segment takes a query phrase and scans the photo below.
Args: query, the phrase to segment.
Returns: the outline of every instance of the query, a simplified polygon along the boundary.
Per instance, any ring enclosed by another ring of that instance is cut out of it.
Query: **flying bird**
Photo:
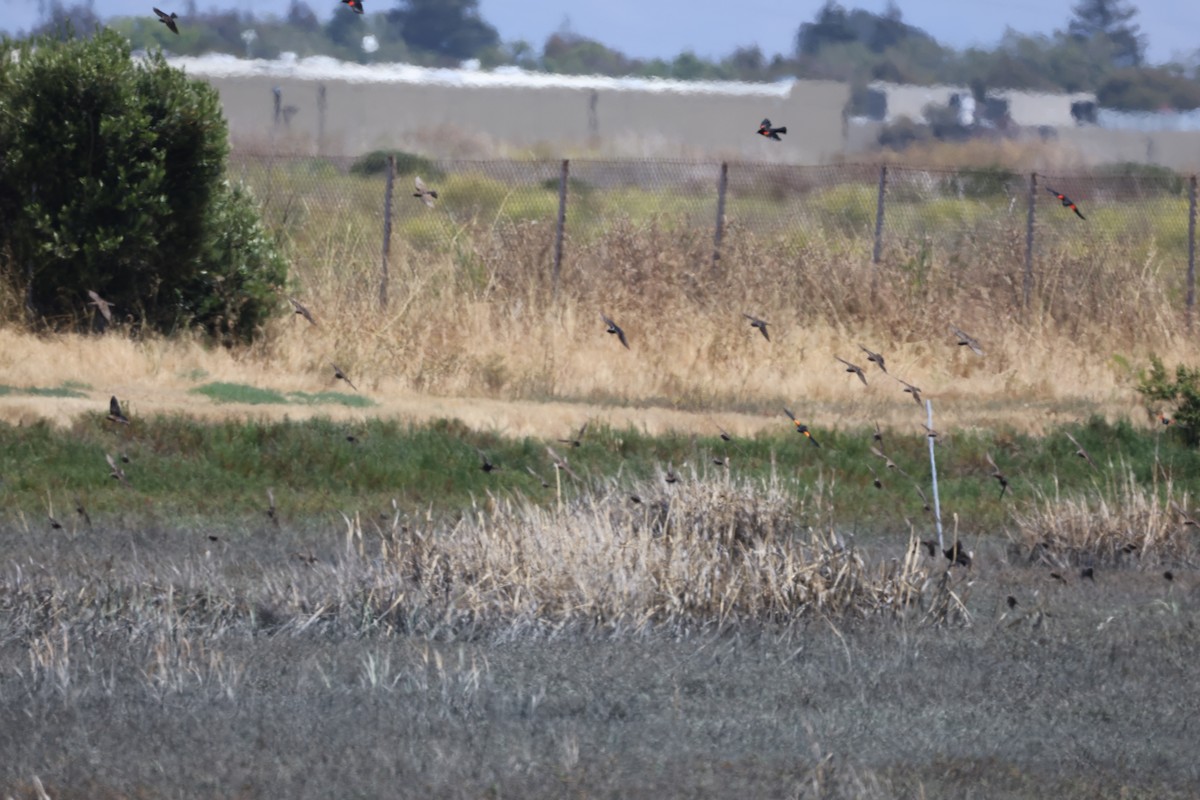
[[[110,399],[109,412],[106,419],[110,421],[128,425],[130,421],[122,411],[119,401],[114,395]]]
[[[969,347],[976,355],[983,356],[984,353],[976,339],[956,327],[951,326],[950,329],[958,339],[957,344],[961,346]]]
[[[725,429],[718,425],[718,429],[720,432],[719,436],[722,441],[729,443],[733,442],[733,437]]]
[[[570,468],[567,459],[561,455],[551,447],[546,447],[547,454],[556,470],[565,472],[571,477],[576,480],[581,480],[579,476]]]
[[[877,442],[882,446],[883,439],[883,435],[882,430],[877,420],[874,424],[875,428],[873,435],[873,441]]]
[[[919,405],[921,404],[921,390],[917,387],[901,379],[897,378],[895,379],[905,387],[903,391],[912,395],[915,402]]]
[[[165,24],[167,28],[177,35],[179,34],[176,22],[177,16],[175,12],[168,14],[155,7],[153,10],[161,23]]]
[[[758,134],[776,141],[782,141],[780,134],[786,134],[787,130],[786,126],[782,127],[772,127],[771,120],[764,118],[757,131]]]
[[[421,199],[424,204],[429,208],[433,208],[438,197],[438,191],[429,188],[419,176],[415,176],[415,190],[412,196]],[[359,2],[358,9],[361,14],[361,2]],[[344,3],[349,0],[343,0]]]
[[[923,510],[927,512],[931,512],[932,508],[926,495],[920,485],[914,482],[913,487],[922,501]]]
[[[335,379],[344,381],[356,392],[357,388],[341,368],[337,365],[331,362],[331,366],[333,367]]]
[[[677,474],[673,469],[673,465],[669,463],[664,479],[666,483],[671,484],[678,482],[679,478]]]
[[[747,313],[743,313],[743,316],[750,321],[751,327],[756,328],[760,331],[763,337],[768,341],[770,340],[767,328],[769,323],[761,319]]]
[[[993,469],[991,476],[997,480],[1000,485],[1000,497],[1002,498],[1009,486],[1009,482],[1007,478],[1001,471],[994,460],[990,452],[986,452],[985,457],[988,463]]]
[[[350,6],[356,14],[364,14],[363,4],[363,0],[341,0],[342,3]]]
[[[808,438],[813,445],[819,448],[821,446],[812,435],[810,429],[799,421],[789,409],[783,408],[784,412],[793,423],[795,427],[796,432]]]
[[[527,464],[526,470],[537,480],[541,483],[542,488],[550,488],[551,484],[547,481],[529,466]]]
[[[899,471],[903,474],[903,470],[899,470],[898,465],[883,452],[878,448],[873,445],[870,449],[873,454],[885,461],[886,469]]]
[[[868,357],[867,360],[878,365],[883,372],[887,373],[887,369],[885,365],[884,357],[880,354],[872,351],[866,348],[860,344],[859,346],[862,351],[866,353]]]
[[[303,317],[312,325],[317,325],[316,321],[309,310],[303,305],[295,299],[289,296],[288,299],[294,309],[294,313]]]
[[[562,438],[558,439],[559,442],[567,444],[573,447],[580,447],[582,443],[582,440],[589,425],[589,422],[585,422],[578,431],[573,438]]]
[[[82,517],[89,528],[92,528],[92,522],[88,513],[81,499],[77,497],[75,499],[75,512]]]
[[[614,321],[602,312],[601,313],[602,318],[606,325],[606,332],[617,336],[622,345],[626,346],[626,349],[630,349],[625,333]]]
[[[268,507],[266,511],[267,516],[274,522],[277,527],[279,523],[277,513],[277,509],[275,499],[272,488],[268,487],[266,491],[268,502]]]
[[[868,469],[872,476],[872,483],[874,487],[879,490],[883,489],[883,485],[882,482],[873,468],[868,465]]]
[[[110,468],[110,476],[128,487],[129,484],[125,472],[116,462],[111,455],[106,454],[106,460]]]
[[[1075,203],[1070,198],[1054,189],[1047,186],[1045,188],[1059,200],[1063,207],[1071,209],[1080,219],[1086,220],[1086,218],[1081,212]]]
[[[489,458],[483,450],[476,448],[482,462],[480,467],[485,473],[489,473],[500,468],[489,460]]]
[[[92,300],[87,304],[96,306],[99,311],[106,321],[112,323],[112,316],[111,311],[113,304],[103,299],[93,290],[88,290],[87,293]]]
[[[1088,453],[1075,438],[1069,432],[1065,434],[1072,444],[1077,448],[1075,454],[1078,457],[1086,461],[1091,467],[1096,468],[1096,465]]]
[[[868,384],[863,368],[844,359],[835,355],[835,359],[842,363],[846,367],[845,371],[848,373],[854,373],[862,382],[864,386]]]

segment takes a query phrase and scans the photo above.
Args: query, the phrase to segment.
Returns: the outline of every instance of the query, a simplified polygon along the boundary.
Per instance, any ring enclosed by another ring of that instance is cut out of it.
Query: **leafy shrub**
[[[388,156],[394,156],[396,161],[396,175],[419,175],[427,181],[442,180],[445,176],[444,171],[428,158],[415,154],[397,150],[374,150],[358,158],[350,168],[352,174],[363,176],[383,175],[386,171]]]
[[[1186,441],[1193,447],[1200,443],[1200,368],[1190,368],[1182,364],[1177,366],[1172,380],[1159,357],[1152,355],[1149,373],[1142,375],[1136,390],[1151,403],[1172,406],[1174,427],[1180,430]],[[1170,418],[1171,409],[1163,409]]]
[[[228,135],[215,90],[168,65],[160,53],[135,62],[124,38],[103,29],[90,39],[3,41],[0,47],[0,153],[0,252],[10,259],[2,273],[27,299],[35,318],[58,328],[87,316],[87,289],[95,290],[117,307],[118,315],[162,332],[195,324],[225,341],[246,341],[277,306],[271,287],[286,279],[286,265],[263,230],[248,198],[223,181]]]
[[[1014,192],[1020,193],[1025,184],[1025,180],[1010,169],[1000,166],[988,166],[988,167],[960,169],[944,180],[944,186],[946,191],[963,198],[987,198],[1008,196]]]

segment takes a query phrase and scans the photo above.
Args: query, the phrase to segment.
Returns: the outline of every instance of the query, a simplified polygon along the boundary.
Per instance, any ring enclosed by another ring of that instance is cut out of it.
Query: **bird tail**
[[[776,128],[775,127],[774,132],[782,134],[787,134],[788,130],[786,126],[783,127]]]

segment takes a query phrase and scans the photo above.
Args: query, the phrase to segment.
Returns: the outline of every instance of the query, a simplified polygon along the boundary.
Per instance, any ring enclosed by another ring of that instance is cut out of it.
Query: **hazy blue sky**
[[[798,25],[813,18],[823,0],[537,0],[480,0],[482,14],[506,40],[525,38],[537,47],[568,19],[573,30],[636,57],[671,57],[688,48],[703,56],[724,56],[740,45],[758,44],[765,53],[790,52]],[[1023,32],[1046,33],[1065,26],[1076,0],[897,0],[906,21],[928,31],[940,41],[960,48],[972,44],[993,45],[1007,26]],[[1200,46],[1200,3],[1195,0],[1150,0],[1133,4],[1140,10],[1138,20],[1149,40],[1149,55],[1153,62],[1194,54]],[[29,0],[0,0],[0,28],[13,32],[30,28],[38,19],[38,2]],[[156,0],[94,0],[94,8],[101,16],[149,13]],[[289,0],[257,0],[253,5],[257,13],[284,13]],[[345,9],[335,0],[308,0],[322,18]],[[844,0],[843,5],[882,12],[887,0]],[[199,8],[246,6],[223,0],[196,0]],[[364,0],[368,11],[391,8],[394,0]],[[161,0],[180,11],[184,0]]]

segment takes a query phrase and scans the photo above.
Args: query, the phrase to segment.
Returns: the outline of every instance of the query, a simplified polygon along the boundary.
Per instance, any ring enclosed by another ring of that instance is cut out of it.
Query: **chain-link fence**
[[[919,264],[937,254],[950,264],[986,256],[1020,277],[1026,306],[1041,262],[1062,251],[1091,261],[1151,254],[1177,272],[1190,324],[1194,301],[1196,178],[1157,168],[1054,175],[1019,173],[1002,168],[940,169],[868,165],[791,166],[778,164],[584,160],[474,161],[407,159],[387,161],[237,155],[231,161],[231,176],[249,185],[261,201],[268,224],[308,244],[295,250],[319,259],[321,238],[334,229],[349,231],[377,254],[383,275],[387,275],[389,243],[398,238],[417,251],[454,248],[464,234],[514,224],[544,227],[547,272],[568,281],[572,255],[618,219],[631,225],[684,230],[711,237],[713,264],[741,237],[764,237],[783,242],[806,242],[816,235],[838,243],[847,255],[887,263]],[[432,209],[411,194],[418,174],[439,196]],[[395,180],[394,197],[386,203],[388,178]]]

